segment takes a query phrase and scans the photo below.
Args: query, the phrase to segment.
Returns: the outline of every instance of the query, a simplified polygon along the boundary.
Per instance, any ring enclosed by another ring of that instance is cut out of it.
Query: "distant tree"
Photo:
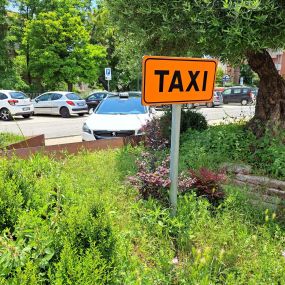
[[[1,74],[0,81],[2,81],[5,73],[7,72],[7,66],[11,65],[10,64],[8,54],[6,41],[7,31],[8,27],[6,17],[7,17],[7,13],[6,9],[7,1],[5,0],[0,0],[0,68]]]
[[[254,73],[251,68],[248,64],[242,64],[240,67],[240,76],[243,77],[244,81],[244,84],[251,85],[255,84],[254,83]]]
[[[131,43],[127,42],[117,34],[117,27],[111,23],[108,9],[97,0],[97,7],[94,9],[90,19],[92,27],[91,42],[94,44],[100,44],[107,48],[107,66],[112,68],[112,79],[110,82],[110,86],[111,90],[124,91],[132,89],[134,90],[138,88],[138,77],[140,77],[140,57],[136,57],[135,47]],[[107,89],[107,81],[105,80],[104,71],[99,78],[100,83]]]
[[[194,1],[181,0],[173,1],[167,0],[163,1],[147,0],[105,0],[111,16],[118,27],[125,41],[137,41],[150,54],[185,56],[189,54],[194,56],[206,54],[234,64],[240,64],[246,60],[252,69],[258,74],[260,81],[255,115],[249,125],[257,135],[262,135],[266,127],[285,127],[285,81],[278,73],[267,49],[285,48],[285,0],[239,0],[235,1],[231,0],[217,1],[206,0]]]
[[[223,80],[224,72],[222,68],[220,67],[217,68],[216,77],[216,83],[217,85],[221,85],[223,84]]]
[[[30,71],[34,77],[41,77],[47,88],[55,88],[62,82],[66,83],[70,92],[73,88],[73,84],[80,82],[94,83],[97,79],[104,65],[106,56],[106,51],[104,47],[90,44],[90,36],[82,20],[81,15],[77,13],[77,9],[73,8],[63,9],[62,7],[52,12],[41,12],[36,18],[29,21],[26,27],[24,41],[26,45],[29,41],[30,57]]]
[[[8,4],[6,0],[0,0],[0,89],[24,89],[27,87],[25,83],[21,78],[19,72],[17,64],[14,61],[14,46],[13,38],[10,32],[10,25],[11,18],[9,14],[6,9],[6,5]]]
[[[10,3],[14,5],[17,9],[15,21],[11,28],[14,36],[15,36],[18,48],[15,54],[20,56],[17,60],[17,63],[21,62],[21,68],[22,75],[29,85],[31,90],[39,90],[44,88],[41,83],[42,83],[42,78],[32,76],[30,62],[31,64],[31,53],[30,42],[27,38],[23,41],[23,36],[27,25],[31,20],[35,20],[40,13],[61,10],[67,10],[71,7],[75,9],[76,15],[80,15],[83,22],[85,21],[88,16],[88,13],[90,13],[92,4],[91,5],[92,0],[10,0]]]

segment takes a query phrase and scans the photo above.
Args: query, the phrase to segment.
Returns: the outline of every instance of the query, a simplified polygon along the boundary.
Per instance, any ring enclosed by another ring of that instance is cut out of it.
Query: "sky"
[[[8,6],[8,10],[11,11],[17,11],[17,8],[13,6],[12,1],[8,0],[9,5]],[[96,7],[96,0],[92,0],[93,6]]]

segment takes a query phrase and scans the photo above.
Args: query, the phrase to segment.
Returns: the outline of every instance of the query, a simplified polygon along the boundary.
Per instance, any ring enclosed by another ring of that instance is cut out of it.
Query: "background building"
[[[285,78],[285,52],[282,50],[279,50],[275,51],[270,51],[270,54],[276,67],[276,68],[281,76],[284,78]]]

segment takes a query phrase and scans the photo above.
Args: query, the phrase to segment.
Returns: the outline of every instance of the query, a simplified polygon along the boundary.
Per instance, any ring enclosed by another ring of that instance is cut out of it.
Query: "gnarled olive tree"
[[[285,0],[279,0],[144,0],[104,0],[115,22],[126,41],[135,39],[148,53],[159,55],[190,55],[195,56],[210,55],[232,63],[240,63],[246,60],[254,71],[260,76],[259,94],[257,100],[255,116],[249,124],[257,135],[262,133],[266,127],[285,127],[285,81],[278,73],[267,49],[285,49]]]

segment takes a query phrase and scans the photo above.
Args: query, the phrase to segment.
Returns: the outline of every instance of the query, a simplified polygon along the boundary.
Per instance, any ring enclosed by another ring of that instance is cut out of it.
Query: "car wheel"
[[[78,116],[82,117],[83,115],[84,117],[84,113],[79,113]]]
[[[60,110],[60,115],[64,118],[69,118],[70,117],[70,113],[68,108],[64,107],[63,106]]]
[[[248,100],[244,99],[241,100],[241,105],[245,106],[246,105],[248,104]]]
[[[207,105],[206,106],[209,108],[215,107],[214,106],[213,102],[209,102],[205,104]]]
[[[23,118],[30,118],[31,115],[30,114],[26,114],[21,116],[23,116]]]
[[[5,121],[8,121],[12,119],[12,118],[11,114],[9,110],[5,108],[3,108],[2,110],[1,108],[0,115],[1,119]]]

